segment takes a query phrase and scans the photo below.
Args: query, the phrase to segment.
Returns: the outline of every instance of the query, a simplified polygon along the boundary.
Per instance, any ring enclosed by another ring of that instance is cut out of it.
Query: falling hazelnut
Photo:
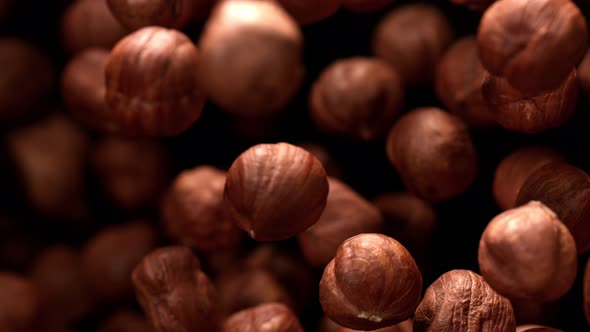
[[[188,331],[209,331],[214,332],[219,330],[219,318],[216,300],[216,292],[213,285],[209,279],[200,269],[200,263],[188,248],[179,246],[157,248],[143,258],[133,271],[131,279],[135,288],[138,300],[155,332]]]
[[[481,237],[478,255],[479,267],[482,275],[494,290],[509,298],[549,301],[559,299],[572,287],[576,277],[577,269],[577,254],[575,240],[565,225],[561,223],[556,214],[540,202],[532,201],[522,206],[508,210],[498,215],[488,224]]]
[[[488,76],[482,86],[483,95],[490,109],[494,114],[497,122],[506,129],[526,133],[533,134],[561,126],[569,120],[575,111],[578,98],[578,82],[575,68],[566,79],[556,88],[536,94],[527,94],[511,86],[507,80],[498,77]]]
[[[376,12],[385,8],[392,4],[396,0],[343,0],[343,5],[347,10],[358,13],[369,13]]]
[[[259,144],[242,153],[234,162],[228,172],[225,186],[224,197],[225,207],[234,221],[254,239],[260,241],[274,241],[286,239],[304,231],[313,225],[320,217],[325,207],[329,188],[324,168],[316,158],[304,149],[285,143]]]
[[[583,276],[583,307],[586,320],[590,325],[590,258],[586,263]]]
[[[411,111],[398,120],[392,129],[387,140],[386,150],[389,159],[400,175],[407,189],[421,198],[434,202],[449,199],[462,193],[468,189],[475,179],[477,171],[477,162],[475,150],[466,126],[460,119],[437,108],[421,108]]]
[[[428,4],[419,4],[410,4],[395,8],[377,25],[373,38],[373,49],[375,54],[389,63],[400,73],[406,84],[412,86],[430,84],[433,80],[436,66],[446,49],[452,43],[453,33],[449,22],[442,12],[435,6]]]
[[[322,1],[310,0],[277,0],[286,10],[294,18],[301,24],[308,24],[317,22],[332,16],[341,7],[341,0],[326,0]]]
[[[180,32],[159,27],[146,27],[135,32],[122,39],[112,50],[105,70],[106,88],[106,100],[113,118],[125,135],[175,136],[184,131],[198,119],[204,106],[205,96],[198,81],[199,51],[187,36]]]
[[[403,105],[404,93],[401,79],[395,70],[382,60],[364,57],[355,57],[335,62],[323,71],[313,87],[310,97],[310,111],[312,120],[323,131],[363,141],[370,141],[381,138],[385,135],[401,111]]]
[[[307,262],[316,267],[324,267],[334,258],[341,243],[353,236],[363,233],[376,233],[382,231],[383,225],[383,217],[378,209],[351,188],[339,180],[332,178],[328,178],[329,188],[326,207],[317,223],[304,232],[296,236],[303,255]]]
[[[296,315],[286,306],[280,303],[268,303],[263,304],[237,312],[228,318],[225,322],[222,331],[225,332],[302,332],[304,331]]]
[[[422,276],[414,260],[407,250],[398,242],[384,235],[376,234],[361,234],[348,239],[341,244],[335,257],[325,268],[320,284],[320,302],[325,314],[331,319],[344,327],[362,330],[372,330],[401,323],[411,317],[419,303],[422,284]]]
[[[119,310],[108,317],[99,327],[98,332],[149,332],[153,331],[146,320],[142,315],[132,311],[126,310]]]
[[[231,114],[254,117],[278,113],[287,105],[298,89],[303,77],[303,66],[302,59],[303,37],[296,23],[276,1],[256,0],[233,0],[219,2],[214,9],[203,30],[199,44],[201,51],[200,78],[205,90],[214,102]]]
[[[31,280],[23,276],[10,272],[2,271],[0,274],[0,330],[14,332],[27,332],[37,330],[34,325],[40,314],[40,296],[37,288]]]
[[[491,74],[505,78],[514,87],[525,92],[536,92],[548,89],[553,89],[564,81],[581,59],[588,46],[588,33],[584,16],[572,0],[539,0],[531,1],[509,0],[507,1],[497,1],[489,7],[482,17],[477,34],[477,39],[480,58],[483,65]]]
[[[225,172],[209,166],[200,166],[180,173],[174,181],[162,204],[161,211],[162,221],[170,237],[180,243],[204,251],[212,251],[224,249],[230,249],[239,245],[243,232],[237,227],[223,208],[223,195],[226,178]]]
[[[495,292],[479,274],[466,270],[452,270],[440,276],[432,285],[428,287],[420,304],[416,310],[414,318],[414,332],[445,332],[458,331],[481,332],[493,331],[498,332],[513,332],[516,325],[512,306],[509,300]]]

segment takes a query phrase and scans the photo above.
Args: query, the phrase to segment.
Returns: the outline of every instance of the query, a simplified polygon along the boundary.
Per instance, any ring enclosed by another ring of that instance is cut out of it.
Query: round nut
[[[227,319],[223,327],[223,332],[302,332],[304,331],[295,314],[285,305],[278,303],[267,303],[243,310],[234,314]]]
[[[115,17],[124,25],[131,30],[136,30],[144,27],[156,25],[171,28],[182,29],[188,25],[193,17],[204,16],[213,4],[215,0],[153,0],[145,1],[123,0],[106,0],[110,9]]]

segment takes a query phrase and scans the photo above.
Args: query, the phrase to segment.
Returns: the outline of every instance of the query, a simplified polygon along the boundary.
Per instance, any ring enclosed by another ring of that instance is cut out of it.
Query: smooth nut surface
[[[456,331],[479,332],[513,332],[516,326],[513,309],[509,300],[495,292],[479,274],[466,270],[452,270],[440,276],[433,284],[428,287],[420,304],[416,310],[414,318],[414,332],[449,332]]]
[[[407,250],[398,242],[391,238],[380,234],[360,234],[349,239],[341,244],[335,257],[325,268],[320,284],[320,302],[326,315],[335,322],[345,327],[362,330],[367,329],[372,330],[400,323],[412,316],[419,302],[422,284],[422,277],[414,260]]]
[[[285,143],[259,144],[242,153],[234,162],[228,171],[224,194],[224,201],[225,207],[234,221],[254,239],[261,241],[273,241],[286,239],[304,231],[314,224],[320,217],[325,207],[329,188],[326,174],[320,162],[312,155],[304,149]]]
[[[285,304],[275,303],[263,304],[247,309],[238,312],[229,317],[225,322],[223,328],[222,332],[302,332],[304,331],[296,316]]]
[[[549,301],[558,299],[566,293],[573,285],[577,271],[577,254],[575,240],[567,228],[558,218],[556,214],[540,202],[533,201],[522,206],[508,210],[493,218],[484,231],[480,240],[478,255],[479,266],[481,274],[492,287],[499,293],[509,298]]]
[[[120,22],[128,28],[134,30],[153,25],[181,29],[187,26],[191,19],[204,14],[209,8],[213,4],[214,0],[146,0],[142,1],[128,0],[105,0],[113,14]]]

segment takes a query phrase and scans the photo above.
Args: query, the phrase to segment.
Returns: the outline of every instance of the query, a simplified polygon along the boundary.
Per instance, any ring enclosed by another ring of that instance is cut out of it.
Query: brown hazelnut
[[[199,44],[202,54],[199,68],[201,81],[205,90],[214,102],[231,114],[254,117],[280,112],[289,102],[298,89],[303,77],[303,65],[302,60],[303,36],[296,23],[276,1],[256,0],[232,0],[219,2],[214,9],[203,30]]]
[[[56,70],[50,58],[35,46],[24,40],[3,37],[0,41],[0,71],[2,75],[0,81],[0,121],[5,122],[19,121],[36,115],[47,103],[51,94],[56,78]]]
[[[180,173],[174,181],[162,204],[161,211],[161,218],[169,236],[177,242],[204,251],[214,251],[222,249],[230,249],[239,245],[241,241],[242,232],[235,224],[223,208],[223,195],[226,178],[226,173],[210,166],[201,166]]]
[[[475,179],[477,171],[477,163],[476,154],[466,126],[460,119],[437,108],[418,108],[404,115],[393,127],[388,137],[386,149],[389,159],[400,175],[407,189],[421,198],[434,202],[449,199],[462,193],[468,189]]]
[[[478,255],[479,266],[481,274],[491,286],[499,293],[509,298],[549,301],[559,299],[572,287],[576,277],[577,269],[577,256],[575,240],[565,225],[561,223],[556,214],[540,202],[533,201],[519,207],[505,211],[494,218],[487,226],[480,239]]]
[[[479,274],[466,270],[452,270],[442,275],[427,289],[421,302],[416,311],[414,318],[414,332],[445,332],[458,331],[481,332],[491,331],[498,332],[513,332],[516,325],[512,306],[509,300],[495,292]]]
[[[450,0],[451,3],[458,5],[464,6],[470,9],[475,10],[482,11],[489,7],[490,5],[496,1],[497,0]]]
[[[168,160],[166,148],[158,141],[146,139],[128,139],[112,136],[101,138],[95,145],[91,154],[91,164],[103,190],[107,195],[111,202],[124,209],[134,211],[153,206],[160,198],[165,190],[168,180]]]
[[[188,248],[179,246],[159,248],[146,255],[133,271],[132,278],[138,300],[144,310],[149,321],[156,332],[197,331],[209,331],[214,332],[219,330],[219,319],[214,286],[206,275],[200,271],[200,263]]]
[[[516,328],[516,332],[564,332],[561,330],[549,327],[547,327],[539,325],[522,325],[517,327]]]
[[[585,55],[580,63],[577,68],[577,71],[580,88],[582,93],[586,99],[590,98],[590,48],[585,54]]]
[[[373,38],[373,49],[376,55],[382,58],[398,70],[405,82],[409,85],[429,85],[433,80],[436,66],[446,49],[452,43],[453,35],[450,24],[445,16],[435,5],[420,4],[410,4],[399,7],[390,12],[377,26]]]
[[[2,271],[0,274],[0,330],[10,332],[25,332],[36,331],[35,325],[40,313],[40,297],[37,289],[33,282],[27,278],[11,272]]]
[[[378,209],[347,185],[334,178],[328,178],[329,190],[326,207],[317,223],[304,232],[300,233],[297,237],[302,253],[307,262],[316,267],[324,267],[334,258],[340,244],[351,237],[363,233],[374,233],[381,232],[383,228],[383,217]]]
[[[292,311],[286,305],[279,303],[269,303],[263,304],[237,312],[228,318],[225,322],[223,328],[223,332],[302,332],[304,331],[298,319]]]
[[[507,80],[493,76],[488,76],[482,86],[483,95],[490,109],[494,114],[497,122],[503,127],[510,130],[531,134],[538,133],[552,128],[559,127],[569,120],[575,111],[578,98],[578,82],[575,68],[567,78],[557,88],[536,94],[527,94],[511,86]]]
[[[485,79],[488,75],[480,62],[477,52],[477,44],[474,36],[467,36],[453,43],[448,49],[441,59],[437,66],[435,76],[435,86],[437,95],[447,109],[452,113],[460,117],[471,126],[478,127],[483,127],[495,125],[496,121],[483,96],[481,87]]]
[[[372,330],[400,323],[412,316],[419,302],[422,284],[422,276],[414,260],[407,250],[398,242],[384,235],[376,234],[360,234],[349,239],[341,244],[335,257],[325,268],[320,284],[320,302],[325,313],[328,317],[344,327],[362,330],[365,329]]]
[[[95,47],[100,48],[109,49],[114,46],[116,42],[126,35],[127,31],[113,16],[107,5],[107,0],[75,0],[66,9],[61,21],[61,32],[63,45],[67,52],[72,53],[77,53],[86,49]]]
[[[19,177],[25,192],[34,208],[45,216],[52,218],[80,221],[87,215],[87,206],[83,196],[85,191],[85,163],[87,155],[89,140],[87,134],[72,121],[61,113],[55,113],[45,119],[25,127],[14,130],[7,136],[7,145],[19,172]]]
[[[149,332],[153,331],[149,325],[147,321],[142,315],[132,311],[126,310],[119,310],[108,317],[100,326],[97,332]]]
[[[384,9],[396,1],[394,0],[343,0],[343,5],[347,10],[358,13],[369,13],[378,11]]]
[[[566,163],[562,162],[550,162],[539,168],[530,174],[522,186],[516,201],[516,206],[521,205],[533,200],[539,201],[551,209],[568,228],[576,241],[578,254],[582,254],[590,249],[590,225],[587,221],[590,216],[590,177],[582,170]]]
[[[132,296],[133,290],[130,277],[133,270],[143,257],[157,245],[158,239],[156,230],[150,225],[140,222],[132,222],[127,224],[106,227],[91,238],[82,250],[82,269],[86,280],[97,299],[108,304],[124,300]]]
[[[175,136],[186,130],[199,118],[205,102],[205,97],[198,81],[199,51],[187,36],[180,32],[159,27],[146,27],[135,32],[122,39],[111,51],[105,74],[106,84],[106,100],[112,116],[124,134],[132,135]]]
[[[329,188],[324,168],[316,158],[304,149],[285,143],[259,144],[242,153],[234,162],[228,172],[225,186],[224,197],[225,207],[234,221],[254,239],[261,241],[274,241],[286,239],[304,231],[313,225],[320,217],[325,207]]]
[[[508,0],[506,1],[497,1],[489,7],[482,17],[477,34],[477,39],[480,58],[483,65],[491,74],[504,78],[514,87],[525,92],[536,92],[554,88],[563,82],[582,58],[588,46],[588,33],[584,16],[572,0],[538,0],[532,1]]]
[[[586,320],[590,325],[590,258],[586,263],[584,272],[583,277],[583,306]]]
[[[381,60],[364,57],[354,57],[334,62],[323,71],[313,86],[309,101],[311,118],[320,129],[326,132],[363,141],[371,141],[384,137],[401,111],[403,105],[404,93],[401,77],[388,64]]]
[[[332,16],[341,7],[341,0],[326,0],[322,1],[312,0],[277,0],[286,10],[294,18],[301,24],[308,24],[317,22]]]

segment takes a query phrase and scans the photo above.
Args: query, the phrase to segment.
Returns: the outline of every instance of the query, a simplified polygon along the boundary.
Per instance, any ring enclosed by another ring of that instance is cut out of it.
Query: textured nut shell
[[[179,243],[201,250],[209,251],[226,249],[230,249],[239,245],[241,237],[243,233],[234,223],[223,208],[223,195],[226,178],[226,173],[210,166],[201,166],[180,173],[175,180],[162,205],[162,220],[169,236]]]
[[[497,1],[484,13],[479,26],[477,37],[480,58],[485,68],[492,74],[507,79],[511,85],[523,91],[532,92],[553,88],[561,83],[582,58],[588,46],[588,35],[585,18],[572,0],[509,0],[507,1]]]
[[[376,28],[373,38],[373,49],[375,54],[396,68],[407,84],[412,85],[429,85],[433,79],[436,65],[452,41],[453,35],[450,24],[441,11],[436,6],[425,4],[409,4],[395,9],[382,20]]]
[[[332,16],[341,7],[341,0],[325,0],[321,1],[313,0],[279,0],[279,2],[286,10],[292,16],[301,24],[308,24],[317,22]]]
[[[452,198],[468,189],[475,179],[477,171],[477,161],[473,145],[466,126],[460,119],[437,108],[419,108],[408,113],[398,120],[392,129],[387,140],[386,148],[389,159],[400,175],[407,189],[418,196],[429,201],[440,201]]]
[[[174,136],[189,128],[199,117],[205,102],[205,97],[198,81],[199,52],[189,38],[180,32],[158,27],[147,27],[130,34],[119,42],[112,51],[106,69],[106,100],[114,117],[124,133],[130,135]]]
[[[578,254],[582,254],[590,249],[590,224],[587,219],[590,219],[590,177],[582,170],[563,162],[552,162],[546,164],[538,169],[530,175],[522,186],[516,201],[516,206],[521,205],[533,200],[539,201],[551,209],[568,228],[576,241]]]
[[[149,321],[156,332],[218,331],[219,321],[216,301],[216,293],[212,283],[204,273],[200,271],[200,263],[188,248],[179,246],[159,248],[146,255],[133,271],[132,278],[138,300],[144,310]]]
[[[394,2],[396,0],[343,0],[343,6],[348,10],[358,13],[370,13],[378,11],[384,9]]]
[[[320,284],[320,302],[326,315],[337,323],[345,327],[361,330],[365,329],[372,330],[400,323],[411,317],[419,302],[422,284],[422,277],[413,259],[407,250],[395,240],[386,236],[378,234],[361,234],[346,240],[339,248],[335,258],[325,268]]]
[[[534,201],[527,204],[504,212],[492,219],[484,231],[480,240],[478,255],[479,266],[481,274],[492,287],[499,293],[509,298],[526,299],[541,301],[548,301],[555,300],[563,296],[572,286],[576,277],[577,269],[577,256],[575,240],[567,228],[550,209],[541,203]]]
[[[447,50],[441,59],[437,66],[435,76],[435,86],[437,95],[447,109],[452,113],[460,117],[470,125],[476,127],[485,127],[495,125],[496,121],[494,115],[489,109],[487,104],[483,96],[481,87],[485,79],[488,75],[480,62],[477,52],[477,46],[475,37],[469,36],[461,39],[453,43]]]
[[[144,317],[140,314],[130,311],[124,310],[120,310],[111,315],[111,316],[102,323],[98,331],[99,332],[151,332],[153,331]]]
[[[124,25],[130,29],[134,30],[153,25],[179,29],[186,27],[192,18],[204,15],[212,5],[215,0],[155,0],[145,1],[123,0],[106,0],[114,16]]]
[[[299,234],[297,238],[303,255],[307,262],[314,266],[322,267],[329,263],[335,256],[340,244],[350,237],[363,233],[376,233],[381,231],[383,227],[383,217],[378,209],[347,185],[334,178],[329,178],[329,190],[326,207],[317,223],[304,232]]]
[[[312,155],[304,149],[285,143],[257,145],[247,150],[236,159],[228,171],[224,195],[224,204],[234,221],[254,239],[261,241],[273,241],[286,239],[304,231],[314,224],[320,217],[325,207],[329,188],[326,174],[320,162]]]
[[[33,326],[40,313],[40,300],[38,290],[31,280],[16,274],[9,272],[0,272],[0,330],[5,331],[25,332],[37,330]]]
[[[537,133],[553,128],[561,126],[568,121],[575,111],[579,89],[576,70],[574,69],[567,78],[557,88],[537,94],[526,94],[510,85],[507,80],[498,77],[488,76],[482,86],[483,95],[490,109],[495,115],[496,121],[504,128],[520,132],[532,134]]]
[[[262,0],[232,0],[219,2],[209,18],[201,36],[199,44],[201,51],[200,77],[204,88],[213,101],[230,113],[245,116],[261,116],[279,112],[291,99],[297,91],[303,77],[302,51],[303,43],[303,36],[296,23],[277,2]]]
[[[512,306],[509,300],[496,293],[486,282],[482,276],[467,270],[453,270],[440,276],[426,291],[421,303],[416,310],[414,318],[414,332],[450,332],[454,331],[477,332],[513,332],[516,326]]]
[[[337,61],[324,70],[313,86],[309,101],[311,118],[318,127],[324,131],[359,140],[369,141],[381,138],[385,135],[401,111],[403,105],[404,93],[401,77],[388,64],[381,60],[363,57],[356,57]]]
[[[288,307],[283,304],[277,303],[268,303],[259,305],[236,313],[229,317],[224,323],[223,332],[302,332],[304,331],[296,316]]]

